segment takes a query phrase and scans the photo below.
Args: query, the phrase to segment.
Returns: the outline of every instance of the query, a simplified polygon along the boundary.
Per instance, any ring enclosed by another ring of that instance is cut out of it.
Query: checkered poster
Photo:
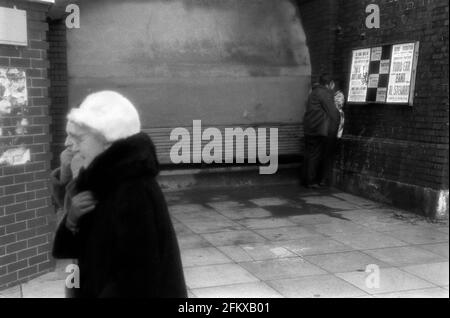
[[[387,45],[385,46],[375,47],[371,49],[371,55],[369,67],[368,85],[366,101],[369,102],[386,102],[389,80],[390,66],[392,47],[393,46]]]
[[[358,49],[353,51],[351,71],[349,84],[348,101],[358,103],[381,103],[404,104],[412,104],[412,98],[414,90],[414,84],[415,68],[417,63],[418,51],[418,43],[402,43],[404,44],[386,45],[382,45],[370,48]]]

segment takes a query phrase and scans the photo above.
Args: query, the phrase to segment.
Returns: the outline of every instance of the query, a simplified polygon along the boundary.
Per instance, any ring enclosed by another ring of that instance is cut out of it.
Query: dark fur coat
[[[75,193],[91,190],[98,203],[95,210],[81,217],[79,221],[79,233],[73,234],[66,228],[64,218],[57,230],[54,242],[53,252],[54,258],[74,258],[78,260],[81,287],[75,294],[80,297],[187,297],[185,283],[179,249],[176,237],[163,194],[155,178],[159,170],[155,149],[151,140],[145,133],[140,133],[116,142],[92,162],[86,170],[81,171],[75,183]]]

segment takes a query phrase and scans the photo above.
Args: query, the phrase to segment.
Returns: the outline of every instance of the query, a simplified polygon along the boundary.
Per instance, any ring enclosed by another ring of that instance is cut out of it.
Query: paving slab
[[[449,240],[449,235],[446,233],[440,232],[434,229],[419,227],[411,227],[406,229],[384,232],[388,235],[394,237],[411,244],[426,244],[448,242]]]
[[[449,298],[449,291],[443,288],[435,287],[437,288],[433,288],[419,289],[407,291],[391,293],[381,294],[375,295],[376,298]]]
[[[172,222],[173,224],[174,229],[178,237],[186,235],[190,235],[194,234],[187,226],[182,223],[178,221],[174,222]]]
[[[438,227],[437,226],[437,230],[444,233],[449,234],[449,226],[447,225],[448,226]]]
[[[260,198],[248,200],[251,202],[261,207],[268,206],[288,205],[289,205],[290,202],[287,200],[282,198],[276,197],[268,197],[264,198]]]
[[[11,287],[0,291],[0,298],[20,298],[22,297],[21,286],[19,285],[17,286]]]
[[[363,220],[358,220],[354,221],[354,222],[365,226],[375,231],[380,232],[394,232],[411,229],[411,228],[415,228],[420,231],[422,227],[425,231],[429,226],[424,226],[412,224],[408,224],[407,222],[402,221],[391,218],[392,219],[374,220],[365,221]]]
[[[204,288],[193,289],[192,292],[195,295],[200,298],[282,298],[283,296],[265,283],[263,282],[257,282],[255,283],[249,283],[229,285],[223,286]]]
[[[334,240],[330,238],[324,237],[318,237],[314,236],[312,237],[308,237],[302,238],[298,240],[285,242],[280,242],[283,246],[300,256],[310,255],[331,254],[341,252],[350,251],[355,250],[349,246]]]
[[[363,296],[367,296],[367,293],[356,287],[332,275],[321,275],[317,276],[311,276],[292,279],[274,280],[267,283],[284,296],[290,298],[345,298]]]
[[[200,204],[173,204],[168,206],[169,213],[174,214],[181,214],[185,213],[189,214],[190,213],[202,211],[207,209],[204,205]]]
[[[183,222],[192,232],[197,234],[210,233],[229,231],[245,230],[245,228],[239,224],[225,218],[217,218],[213,220],[205,218],[205,219],[194,220],[184,221]]]
[[[347,219],[359,224],[365,223],[369,224],[379,222],[387,222],[391,221],[392,222],[396,221],[398,223],[404,223],[404,221],[398,220],[394,218],[378,213],[373,210],[365,209],[361,209],[357,210],[349,210],[341,211],[340,214],[343,218]]]
[[[274,216],[271,212],[265,209],[258,207],[245,207],[243,208],[236,208],[228,210],[221,210],[220,213],[225,216],[233,220],[241,220],[251,218],[266,218]]]
[[[331,222],[322,224],[314,224],[307,226],[309,228],[315,231],[324,235],[331,236],[345,234],[343,235],[358,234],[367,234],[369,233],[376,234],[376,232],[372,231],[368,228],[362,225],[351,222],[346,220],[336,219]]]
[[[217,212],[212,209],[207,210],[206,208],[205,210],[189,212],[190,213],[174,213],[172,214],[172,218],[173,218],[180,222],[184,224],[188,222],[193,222],[203,220],[207,220],[211,221],[218,220],[225,220],[223,216]]]
[[[376,208],[381,206],[381,204],[370,200],[366,199],[347,193],[339,192],[341,193],[334,193],[333,196],[348,202],[364,208]]]
[[[436,254],[431,252],[424,249],[420,246],[406,246],[402,247],[398,247],[368,250],[364,252],[373,257],[389,264],[397,267],[410,265],[417,264],[421,264],[434,263],[439,262],[446,261],[445,257]]]
[[[345,201],[332,196],[312,196],[310,197],[302,197],[302,201],[303,199],[307,204],[311,204],[324,206],[332,209],[341,210],[355,210],[361,208],[358,205],[351,203]]]
[[[417,245],[421,248],[432,252],[436,254],[445,257],[448,261],[449,257],[449,243],[438,243],[434,244],[431,244]]]
[[[339,253],[318,255],[306,256],[304,258],[311,263],[316,265],[325,270],[331,273],[347,272],[356,271],[361,271],[365,272],[368,265],[375,264],[381,268],[384,267],[389,267],[389,265],[375,258],[361,252],[357,251],[352,251],[350,252],[345,252]]]
[[[197,248],[208,247],[212,246],[211,243],[206,240],[200,235],[196,234],[191,234],[193,235],[189,235],[177,236],[179,246],[180,250],[187,249]]]
[[[208,202],[207,205],[217,211],[227,211],[231,209],[243,208],[248,207],[246,204],[242,203],[243,202],[228,200],[230,201],[228,201]]]
[[[301,239],[301,238],[314,236],[315,237],[323,237],[321,234],[314,231],[305,227],[297,226],[293,227],[284,227],[280,228],[256,230],[254,231],[264,237],[270,241],[283,241]]]
[[[405,246],[409,244],[393,237],[379,233],[375,233],[367,232],[369,233],[351,234],[333,234],[332,238],[355,249],[359,250],[363,250],[383,248],[390,247]]]
[[[202,234],[202,237],[215,246],[220,246],[239,245],[243,244],[263,242],[268,241],[262,236],[252,231],[246,230],[244,231],[232,231],[215,233],[207,234]]]
[[[405,271],[425,280],[439,286],[449,286],[449,262],[441,262],[439,263],[427,264],[406,266],[401,268]]]
[[[397,268],[380,268],[379,287],[374,286],[367,283],[369,275],[374,273],[359,272],[337,273],[336,276],[348,282],[370,294],[379,294],[383,293],[405,291],[409,290],[436,287],[435,285],[429,282]]]
[[[272,260],[259,261],[240,263],[240,265],[255,276],[264,281],[286,278],[292,278],[304,276],[327,274],[327,272],[301,258],[297,257],[298,258],[288,258]]]
[[[214,195],[209,198],[209,200],[214,201],[226,201],[230,199],[230,196],[225,194],[221,194],[219,195]]]
[[[187,294],[188,298],[197,298],[197,296],[190,290],[189,289]]]
[[[231,246],[218,246],[217,248],[224,254],[235,262],[237,263],[251,261],[255,260],[240,246],[237,246],[233,245]]]
[[[268,218],[249,218],[238,220],[237,223],[241,224],[241,225],[253,230],[258,229],[265,229],[282,227],[295,226],[296,224],[288,219],[280,218],[266,217]]]
[[[297,255],[286,248],[281,244],[278,244],[275,242],[271,243],[253,244],[244,244],[239,246],[245,253],[251,257],[251,260],[264,260],[284,258],[293,257],[297,257]]]
[[[260,280],[237,264],[224,264],[222,265],[214,265],[191,267],[185,268],[184,272],[187,286],[191,289],[237,284],[238,283],[258,282]]]
[[[337,220],[341,220],[339,215],[332,216],[334,215],[326,214],[305,214],[303,215],[289,216],[288,219],[292,222],[298,225],[309,225],[324,224],[331,223]]]
[[[61,277],[58,273],[52,272],[39,277],[30,281],[26,283],[22,284],[22,288],[23,298],[65,298],[65,279],[61,279]]]
[[[187,249],[181,250],[182,263],[184,267],[188,267],[206,265],[232,263],[233,261],[225,255],[218,250],[219,249],[212,247],[205,248]]]

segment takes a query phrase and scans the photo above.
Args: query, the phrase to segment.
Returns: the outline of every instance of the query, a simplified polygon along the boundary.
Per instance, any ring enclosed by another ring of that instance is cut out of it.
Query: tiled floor
[[[339,191],[321,190],[310,191],[292,186],[275,186],[271,187],[245,187],[230,189],[214,189],[166,193],[169,208],[178,237],[186,279],[190,297],[349,297],[449,297],[449,238],[448,223],[433,223],[426,219]],[[61,265],[59,272],[51,273],[21,286],[0,292],[0,297],[63,297],[64,272]]]

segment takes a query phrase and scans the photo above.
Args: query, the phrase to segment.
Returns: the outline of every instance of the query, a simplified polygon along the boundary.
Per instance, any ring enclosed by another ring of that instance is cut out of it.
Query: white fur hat
[[[80,125],[84,125],[95,130],[104,136],[108,142],[113,142],[117,140],[126,138],[140,132],[141,125],[138,113],[134,106],[129,100],[119,93],[112,91],[100,91],[87,96],[82,103],[79,108],[72,109],[68,116],[68,120]]]

